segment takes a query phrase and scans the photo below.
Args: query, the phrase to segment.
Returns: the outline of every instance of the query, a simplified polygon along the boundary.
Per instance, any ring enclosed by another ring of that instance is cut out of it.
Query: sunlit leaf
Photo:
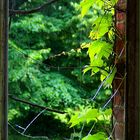
[[[117,69],[115,67],[110,74],[106,72],[103,72],[101,76],[101,79],[102,81],[106,78],[104,85],[106,87],[110,87],[112,84],[112,82],[117,71]]]
[[[104,115],[108,116],[112,115],[112,109],[110,108],[111,109],[107,109],[104,111]]]
[[[104,41],[100,41],[98,40],[96,41],[95,41],[89,46],[88,51],[90,59],[91,66],[97,66],[101,67],[103,65],[103,61],[102,59],[103,57],[108,58],[110,55],[112,51],[113,47],[112,45]]]
[[[93,135],[90,134],[83,138],[82,140],[106,140],[107,137],[106,137],[105,133],[101,132],[100,132],[98,133],[97,133]]]
[[[88,71],[92,69],[93,68],[89,66],[87,67],[83,70],[84,75],[87,71]]]
[[[99,111],[97,110],[99,109],[93,109],[89,108],[91,109],[86,110],[81,113],[73,115],[70,120],[69,123],[70,124],[72,125],[69,127],[72,127],[82,122],[87,122],[88,123],[93,120],[96,120],[100,115]]]
[[[81,9],[82,7],[81,14],[83,18],[88,11],[90,7],[94,4],[95,0],[84,0],[80,3]]]
[[[108,36],[111,41],[114,41],[114,35],[113,28],[111,28],[108,33]]]
[[[111,0],[112,5],[114,6],[118,1],[119,0]]]
[[[79,118],[79,114],[76,114],[72,116],[69,122],[69,124],[71,124],[70,128],[71,127],[72,127],[80,123],[81,122],[81,118]]]
[[[100,0],[82,0],[82,3],[81,1],[80,5],[82,9],[81,8],[81,13],[82,17],[84,17],[92,6],[95,5],[100,7],[100,10],[104,4],[104,2]]]
[[[106,34],[109,30],[110,25],[111,27],[112,21],[112,15],[110,14],[104,14],[106,15],[99,16],[95,21],[93,25],[94,25],[94,26],[91,32],[90,33],[90,38],[93,39],[98,39],[105,35],[105,32]]]

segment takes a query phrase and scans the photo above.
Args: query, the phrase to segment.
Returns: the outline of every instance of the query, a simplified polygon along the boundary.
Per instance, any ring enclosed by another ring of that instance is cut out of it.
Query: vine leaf
[[[81,9],[82,7],[81,13],[82,17],[84,17],[90,8],[95,2],[95,0],[84,0],[80,3]]]
[[[97,133],[93,135],[90,134],[83,138],[82,140],[107,140],[107,138],[105,134],[106,133],[100,132]]]
[[[81,123],[86,122],[87,124],[91,121],[96,121],[102,118],[104,119],[105,117],[107,122],[108,118],[109,119],[112,113],[112,110],[110,109],[108,109],[103,112],[99,110],[94,108],[95,109],[90,108],[89,109],[85,109],[84,111],[80,113],[78,112],[73,115],[72,116],[69,122],[67,123],[72,125],[69,126],[72,127]],[[104,118],[103,116],[104,114]]]
[[[79,118],[79,114],[76,114],[72,116],[69,122],[69,125],[71,122],[71,124],[70,128],[80,123],[81,122],[81,118]]]
[[[104,41],[96,40],[98,41],[95,41],[89,46],[88,51],[90,59],[90,62],[91,66],[99,66],[99,67],[103,66],[103,57],[108,58],[112,52],[113,46],[112,48],[112,44],[110,44]]]
[[[111,0],[112,5],[115,6],[113,5],[117,4],[118,0]]]
[[[108,32],[110,27],[112,23],[112,15],[110,14],[106,14],[102,16],[99,16],[94,22],[92,32],[91,30],[89,37],[94,40],[97,39],[98,39],[104,36],[106,32],[107,33]]]
[[[84,17],[86,15],[90,8],[91,7],[94,5],[99,6],[101,8],[104,4],[104,2],[100,0],[82,0],[82,1],[80,4],[81,9],[82,7],[81,12],[82,17]]]
[[[93,42],[90,45],[86,46],[88,48],[88,52],[90,59],[90,65],[88,66],[83,70],[84,74],[88,71],[90,70],[92,71],[92,75],[93,75],[98,72],[99,72],[101,67],[105,66],[104,59],[105,57],[107,60],[112,52],[113,48],[112,44],[110,44],[104,41],[97,40]]]
[[[101,80],[102,82],[107,76],[107,80],[106,78],[104,85],[106,87],[111,87],[113,80],[117,71],[117,69],[115,67],[112,71],[112,72],[109,77],[108,74],[110,74],[104,71],[102,71]]]
[[[110,107],[108,110],[107,108],[104,112],[104,115],[109,116],[112,114],[112,109]]]
[[[88,71],[92,69],[92,67],[88,66],[83,70],[84,75],[87,71]]]
[[[115,38],[114,35],[114,30],[115,29],[111,28],[110,29],[108,32],[108,36],[111,42],[112,41],[113,42]]]
[[[92,108],[88,109],[88,110],[83,112],[83,113],[76,114],[72,116],[69,122],[69,124],[71,124],[70,128],[71,127],[72,127],[82,122],[87,122],[88,123],[93,120],[96,120],[100,115],[99,111],[97,110],[99,109],[90,109]]]

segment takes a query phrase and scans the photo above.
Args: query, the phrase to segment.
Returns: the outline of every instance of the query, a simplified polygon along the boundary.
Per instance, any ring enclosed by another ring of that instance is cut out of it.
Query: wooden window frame
[[[140,68],[140,25],[140,18],[139,11],[140,13],[139,7],[140,9],[140,4],[139,0],[128,0],[127,3],[127,41],[126,56],[127,54],[126,63],[127,76],[126,79],[126,93],[125,91],[126,103],[126,127],[125,129],[126,133],[126,140],[134,140],[132,139],[139,140],[140,138],[140,119],[139,115],[140,109]]]
[[[125,112],[125,139],[128,140],[139,140],[140,138],[140,112],[140,102],[139,104],[140,98],[140,47],[140,42],[139,44],[140,36],[140,32],[139,28],[140,18],[139,12],[140,4],[139,0],[127,0],[127,37],[126,58],[126,69],[127,73],[126,82],[125,101],[126,105]],[[0,135],[0,140],[6,140],[8,139],[7,132],[8,134],[7,115],[7,106],[8,102],[7,100],[8,96],[7,67],[8,60],[7,55],[8,49],[7,45],[8,35],[8,0],[0,0],[0,10],[2,17],[0,17],[0,29],[1,27],[0,34],[0,85]]]
[[[8,14],[9,0],[0,0],[0,140],[7,140],[8,138],[8,128],[7,115],[8,95],[8,79],[7,77],[8,73],[7,69],[9,68],[7,67],[8,61],[8,44],[7,46],[8,40]]]

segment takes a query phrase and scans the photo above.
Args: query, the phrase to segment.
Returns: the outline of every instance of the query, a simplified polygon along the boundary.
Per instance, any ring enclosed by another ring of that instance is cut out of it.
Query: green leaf
[[[96,109],[89,109],[81,113],[73,115],[70,120],[69,123],[70,124],[71,122],[71,126],[69,127],[72,127],[82,122],[87,122],[88,123],[93,120],[96,120],[100,115],[99,111]]]
[[[111,0],[112,5],[115,6],[113,5],[117,4],[118,0]]]
[[[84,74],[88,71],[91,70],[92,72],[91,76],[92,75],[93,75],[98,72],[99,72],[101,67],[106,66],[106,64],[104,62],[104,58],[108,59],[112,52],[113,48],[112,44],[110,44],[104,41],[103,41],[98,40],[94,41],[91,43],[87,45],[88,49],[88,53],[90,58],[90,65],[86,68],[83,70]],[[104,79],[107,74],[106,73],[104,77],[104,75],[101,75],[101,80],[103,80]]]
[[[81,9],[82,7],[81,13],[82,17],[84,17],[92,6],[95,6],[98,7],[96,6],[100,7],[100,10],[104,4],[104,2],[100,0],[82,0],[81,4],[80,2]]]
[[[70,128],[80,123],[81,121],[80,117],[79,119],[79,114],[76,114],[72,116],[69,122],[69,125],[71,122],[71,124]]]
[[[110,44],[104,41],[96,40],[98,41],[94,41],[93,44],[92,42],[88,49],[88,51],[90,59],[90,66],[93,67],[93,66],[102,67],[104,63],[103,62],[103,57],[108,58],[112,52],[113,48],[112,44]]]
[[[105,133],[101,132],[99,132],[93,135],[90,134],[83,138],[82,140],[106,140],[106,136]]]
[[[90,33],[90,38],[94,40],[97,39],[98,39],[105,35],[105,32],[106,34],[109,30],[110,25],[111,27],[112,21],[112,14],[106,14],[102,16],[99,16],[95,21],[93,25],[94,25],[94,26],[91,32]]]
[[[83,70],[84,75],[87,71],[88,71],[92,69],[93,68],[89,66],[87,67]]]
[[[86,113],[82,115],[81,116],[82,120],[86,121],[88,123],[92,120],[96,120],[99,116],[100,115],[98,110],[96,109],[88,109]]]
[[[95,0],[84,0],[80,3],[81,9],[82,7],[81,13],[82,17],[84,17],[88,11],[90,7],[94,4]]]
[[[113,28],[111,28],[108,33],[108,36],[111,41],[114,41],[114,37],[115,39],[114,34]]]
[[[109,75],[111,76],[108,76],[109,73],[102,71],[101,80],[103,81],[107,76],[107,78],[104,84],[105,87],[111,87],[112,83],[113,80],[117,71],[117,69],[115,68],[111,71],[113,72]]]
[[[107,109],[104,111],[104,115],[108,116],[112,115],[112,109],[110,107],[109,109]]]

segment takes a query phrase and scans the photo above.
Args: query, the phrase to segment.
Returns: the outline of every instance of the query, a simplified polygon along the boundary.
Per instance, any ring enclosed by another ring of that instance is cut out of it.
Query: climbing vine
[[[39,121],[35,127],[30,128],[32,132],[25,132],[28,134],[33,135],[38,133],[40,135],[46,135],[52,139],[54,138],[54,133],[61,135],[61,139],[65,139],[71,134],[70,140],[74,140],[76,136],[81,140],[97,140],[112,139],[111,126],[111,120],[112,110],[109,105],[116,92],[111,95],[112,82],[117,71],[117,70],[113,60],[120,57],[114,51],[114,46],[115,36],[119,36],[119,32],[117,32],[114,23],[115,19],[114,16],[117,0],[76,0],[67,1],[63,0],[59,1],[55,0],[51,0],[45,3],[44,0],[25,0],[21,1],[15,0],[17,2],[10,7],[10,18],[9,47],[9,96],[10,100],[9,109],[9,114],[8,118],[9,124],[23,134],[32,123],[33,121],[29,122],[25,127],[26,120],[33,118],[37,118],[38,114],[43,114],[44,118]],[[46,109],[45,112],[39,109]],[[48,122],[48,118],[53,121]],[[52,128],[48,128],[50,123]],[[60,121],[57,126],[58,119]],[[70,129],[66,127],[70,125]],[[70,132],[74,129],[74,133]],[[81,13],[78,12],[80,8]],[[37,133],[38,127],[40,129]]]
[[[80,3],[81,11],[81,15],[84,21],[84,16],[85,18],[89,11],[100,12],[98,15],[94,20],[92,26],[92,28],[89,35],[90,41],[82,44],[81,47],[82,49],[86,49],[89,57],[89,64],[86,65],[83,71],[84,75],[88,72],[90,72],[92,77],[93,76],[97,74],[100,74],[100,78],[101,84],[98,89],[96,93],[92,99],[92,101],[94,101],[98,95],[99,91],[103,86],[106,88],[111,87],[112,83],[112,82],[117,71],[117,70],[113,62],[114,60],[115,53],[113,51],[115,37],[116,31],[114,23],[114,10],[116,3],[117,5],[117,0],[106,0],[108,1],[100,0],[84,0]],[[69,127],[73,127],[81,123],[86,124],[93,123],[93,125],[86,136],[81,136],[83,140],[103,140],[110,139],[112,136],[108,134],[104,131],[100,131],[93,134],[92,130],[94,129],[96,123],[102,120],[103,119],[106,123],[111,119],[112,111],[111,109],[105,109],[106,106],[100,109],[96,109],[91,107],[85,109],[81,112],[75,113],[71,118],[69,122],[72,125]]]

